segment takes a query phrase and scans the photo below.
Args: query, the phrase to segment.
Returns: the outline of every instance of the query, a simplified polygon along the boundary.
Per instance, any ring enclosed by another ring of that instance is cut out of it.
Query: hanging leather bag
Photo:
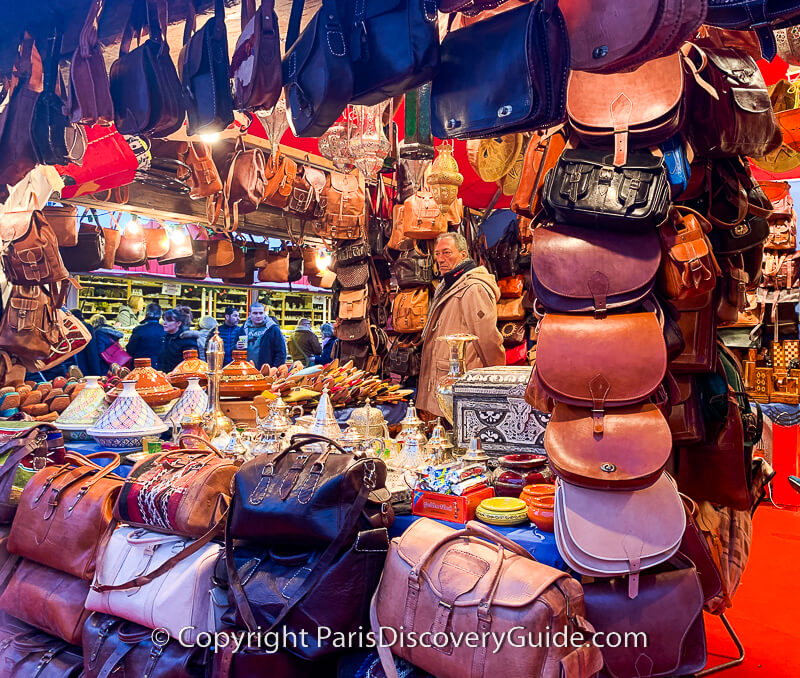
[[[339,317],[343,319],[357,320],[367,317],[369,310],[369,294],[367,288],[365,287],[361,289],[351,290],[342,290],[339,296]]]
[[[527,551],[501,534],[476,521],[469,521],[463,529],[457,530],[423,517],[392,541],[381,581],[372,602],[370,614],[372,631],[381,639],[382,629],[403,627],[405,633],[446,633],[445,629],[514,634],[513,626],[533,634],[554,628],[592,633],[592,628],[584,616],[582,589],[579,583],[564,573],[535,561]],[[440,678],[461,678],[468,666],[473,676],[488,676],[505,670],[514,675],[553,678],[564,676],[590,678],[602,668],[600,649],[587,644],[580,647],[521,647],[516,641],[493,652],[463,644],[450,644],[442,648],[409,648],[399,643],[377,644],[382,666],[388,678],[397,678],[393,654]]]
[[[288,210],[302,217],[313,217],[317,207],[314,190],[305,177],[302,168],[298,167],[292,183],[292,188],[287,207]]]
[[[388,372],[397,374],[403,377],[411,377],[419,375],[421,362],[421,339],[418,337],[410,337],[398,335],[389,347],[386,363],[386,368]]]
[[[486,254],[497,277],[504,278],[516,275],[520,269],[520,256],[522,249],[516,219],[510,218],[501,236],[493,246],[487,249]]]
[[[427,319],[429,307],[429,292],[427,288],[420,288],[416,289],[400,291],[395,297],[392,303],[392,327],[395,332],[405,334],[422,332]]]
[[[562,125],[543,132],[534,131],[528,143],[525,153],[522,172],[519,184],[511,202],[510,209],[520,216],[532,218],[539,212],[541,204],[541,191],[547,172],[554,167],[565,147],[568,140],[568,132]]]
[[[284,283],[289,281],[289,252],[282,250],[276,252],[270,251],[262,253],[263,261],[263,265],[258,271],[258,280],[261,282],[282,282]]]
[[[62,261],[56,235],[41,211],[36,210],[31,213],[25,213],[24,217],[30,215],[27,229],[23,230],[19,236],[12,240],[3,254],[3,268],[6,276],[11,283],[21,285],[47,284],[59,282],[67,278],[69,274]]]
[[[265,189],[263,200],[266,204],[281,208],[287,207],[291,198],[298,169],[296,163],[290,158],[277,151],[269,155],[265,164],[265,175],[267,182]]]
[[[400,254],[393,264],[393,272],[399,289],[406,289],[424,286],[431,284],[433,280],[433,259],[431,255],[420,250],[416,242],[412,241],[401,250]]]
[[[507,299],[510,298],[518,298],[524,295],[525,289],[524,276],[520,274],[514,276],[502,278],[497,281],[501,294],[501,298]]]
[[[112,509],[123,483],[123,479],[113,474],[120,462],[118,454],[100,452],[83,457],[79,455],[68,455],[65,464],[51,466],[38,472],[28,483],[23,492],[9,538],[8,547],[10,552],[87,581],[92,581],[98,556],[98,546],[112,518]],[[106,466],[98,466],[95,461],[100,458],[112,459]]]
[[[208,272],[207,263],[207,249],[208,241],[193,239],[191,240],[192,254],[190,258],[184,259],[175,263],[175,275],[178,277],[201,280],[206,278]]]
[[[425,188],[417,191],[414,195],[407,199],[403,205],[403,234],[405,238],[422,239],[433,239],[443,233],[447,232],[447,222],[441,218],[440,208],[436,202],[430,189]]]
[[[691,444],[701,442],[705,437],[705,431],[696,379],[693,375],[675,374],[674,378],[678,388],[677,400],[671,401],[671,410],[669,418],[669,426],[675,443]]]
[[[72,205],[63,205],[59,206],[46,206],[42,211],[44,217],[55,233],[59,248],[66,247],[72,247],[78,245],[78,228],[77,207]]]
[[[60,247],[60,253],[65,267],[72,273],[89,272],[101,268],[113,268],[114,263],[113,258],[108,266],[105,261],[106,240],[107,232],[120,233],[111,229],[104,229],[90,222],[82,222],[79,227],[78,238],[78,244],[74,247]]]
[[[776,55],[776,46],[773,29],[784,23],[796,23],[792,20],[800,15],[800,3],[796,0],[783,0],[762,2],[762,0],[741,0],[732,3],[725,0],[709,0],[709,5],[706,23],[713,26],[729,29],[755,30],[759,40],[764,58],[771,61]]]
[[[503,344],[505,348],[511,348],[525,342],[526,326],[525,322],[512,320],[498,323],[498,328],[503,338]]]
[[[569,45],[564,18],[556,3],[549,0],[524,5],[447,34],[441,45],[441,65],[431,85],[431,126],[433,135],[440,139],[485,137],[552,126],[563,121],[565,114],[565,95],[569,64]],[[475,82],[485,83],[480,96],[474,96]],[[480,59],[475,57],[475,44],[484,46]]]
[[[269,110],[276,104],[281,93],[281,44],[278,18],[274,10],[274,0],[262,0],[257,10],[255,0],[246,0],[241,7],[240,34],[231,58],[230,75],[233,82],[233,97],[236,110],[260,109]]]
[[[367,283],[369,279],[369,267],[366,261],[349,265],[336,265],[335,270],[336,277],[344,290],[362,289]]]
[[[170,243],[166,228],[157,222],[151,221],[148,225],[144,227],[146,255],[148,259],[157,259],[163,256],[168,252]]]
[[[659,225],[667,216],[671,195],[663,159],[646,152],[629,152],[626,164],[620,168],[613,165],[614,156],[606,151],[580,148],[565,150],[554,168],[548,173],[543,190],[543,197],[548,212],[560,223],[578,226],[591,226],[614,230],[637,231]]]
[[[26,630],[2,632],[0,636],[0,662],[9,675],[32,676],[39,678],[78,678],[83,675],[83,657],[67,643],[30,627]]]
[[[217,195],[222,191],[223,187],[219,172],[214,162],[210,146],[202,141],[183,142],[179,147],[177,153],[178,159],[189,167],[187,172],[178,171],[178,178],[186,182],[190,188],[190,197],[195,199]]]
[[[332,266],[334,267],[352,265],[364,262],[368,259],[370,252],[368,245],[362,238],[349,244],[339,243],[339,245],[334,251],[332,257],[333,261]]]
[[[177,234],[175,231],[168,237],[168,246],[166,252],[157,259],[160,265],[173,264],[191,258],[193,252],[192,247],[192,241],[191,237],[185,229],[179,225]]]
[[[795,251],[797,246],[796,233],[796,216],[788,219],[780,218],[772,218],[769,222],[769,235],[764,243],[764,247],[774,250],[778,250]]]
[[[716,287],[716,279],[721,272],[705,234],[711,230],[710,224],[698,213],[688,208],[675,206],[670,216],[658,229],[663,255],[659,273],[659,290],[668,298],[674,300],[688,300],[705,295]]]
[[[678,323],[686,346],[679,356],[673,359],[670,364],[670,371],[677,373],[694,373],[707,372],[714,368],[716,333],[716,313],[710,293],[704,297],[699,297],[674,304],[680,312]]]
[[[146,236],[144,228],[140,227],[135,229],[125,228],[120,232],[120,240],[115,255],[114,264],[127,268],[135,267],[144,265],[147,260]]]
[[[602,317],[608,311],[628,307],[641,301],[652,291],[661,256],[658,238],[652,230],[624,234],[595,229],[588,229],[560,224],[535,228],[531,247],[533,294],[547,310],[564,313],[593,312],[596,317]],[[572,263],[564,267],[565,259]]]
[[[314,225],[318,236],[336,239],[355,239],[362,236],[365,216],[365,195],[363,186],[357,174],[346,174],[338,172],[332,172],[324,190],[325,214],[321,222]]]
[[[502,299],[497,302],[497,320],[502,321],[523,320],[527,314],[521,297],[508,299]]]
[[[5,312],[0,320],[0,348],[23,361],[43,360],[50,355],[52,347],[58,343],[61,336],[57,323],[56,310],[58,308],[50,294],[44,287],[36,285],[32,286],[13,285]]]

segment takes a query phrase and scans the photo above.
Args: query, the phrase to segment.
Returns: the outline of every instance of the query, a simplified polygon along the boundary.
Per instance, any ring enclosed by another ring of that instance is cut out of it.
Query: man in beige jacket
[[[469,256],[466,240],[459,233],[445,233],[437,238],[434,254],[442,279],[432,299],[425,327],[422,334],[423,344],[417,399],[418,408],[437,416],[443,416],[435,397],[436,385],[448,373],[449,351],[447,342],[438,339],[449,334],[470,333],[478,339],[467,346],[465,360],[467,370],[485,366],[505,365],[505,357],[502,336],[497,328],[496,302],[501,298],[495,278],[482,266],[477,266]]]

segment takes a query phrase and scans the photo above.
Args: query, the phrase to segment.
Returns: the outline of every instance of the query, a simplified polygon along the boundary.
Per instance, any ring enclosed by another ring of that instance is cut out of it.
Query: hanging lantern
[[[414,160],[431,160],[434,156],[434,151],[431,127],[431,83],[426,83],[417,89],[406,92],[404,96],[405,106],[405,137],[399,151],[400,158]]]
[[[279,99],[270,111],[262,110],[257,110],[255,113],[259,119],[271,144],[272,153],[274,154],[278,145],[289,126],[285,98],[282,93]]]
[[[383,112],[389,102],[385,101],[372,106],[354,106],[355,123],[352,134],[349,139],[348,146],[354,165],[364,174],[367,179],[375,179],[384,165],[384,161],[390,150],[390,143],[383,130]]]
[[[331,161],[338,170],[345,171],[351,171],[354,165],[349,146],[349,142],[353,125],[350,120],[352,110],[347,106],[342,116],[321,135],[318,140],[318,147],[321,155]]]
[[[428,180],[434,199],[440,208],[441,214],[446,214],[457,197],[458,190],[464,179],[462,174],[458,170],[458,165],[453,155],[453,146],[444,143],[437,147],[438,154],[432,164]]]

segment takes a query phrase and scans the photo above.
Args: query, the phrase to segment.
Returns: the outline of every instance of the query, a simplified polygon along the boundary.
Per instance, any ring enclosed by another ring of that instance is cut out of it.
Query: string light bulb
[[[201,134],[199,136],[202,141],[207,144],[212,144],[220,139],[220,133],[216,132],[217,133]]]
[[[317,265],[319,269],[328,271],[332,262],[332,258],[330,254],[327,250],[321,249],[317,251]]]
[[[142,228],[137,215],[133,215],[131,220],[127,224],[125,227],[125,233],[128,235],[134,236],[139,234]]]
[[[170,239],[174,245],[181,245],[188,241],[188,235],[185,229],[182,226],[178,225],[171,230]]]

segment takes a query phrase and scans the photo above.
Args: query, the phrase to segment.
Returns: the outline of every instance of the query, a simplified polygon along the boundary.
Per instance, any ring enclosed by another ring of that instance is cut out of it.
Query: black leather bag
[[[776,56],[777,52],[773,29],[787,26],[797,22],[800,12],[800,0],[709,0],[707,17],[704,23],[723,28],[747,30],[755,29],[760,41],[763,57],[770,61]]]
[[[397,374],[405,378],[418,376],[420,372],[421,358],[420,346],[421,342],[418,338],[416,341],[410,339],[402,338],[398,336],[389,348],[385,366],[388,372]]]
[[[206,279],[208,272],[208,252],[207,245],[208,241],[204,240],[192,240],[192,257],[175,262],[175,273],[176,277],[195,279]]]
[[[431,284],[433,280],[433,259],[430,254],[420,250],[416,241],[411,241],[403,244],[403,249],[394,264],[393,270],[397,284],[400,289],[407,289]]]
[[[546,176],[543,191],[545,206],[557,222],[578,226],[590,226],[625,231],[656,227],[666,219],[670,201],[670,188],[663,158],[656,157],[647,152],[629,152],[627,165],[614,167],[612,152],[582,148],[565,150],[555,166]]]
[[[346,342],[351,342],[368,343],[369,323],[368,319],[356,320],[350,320],[338,319],[334,324],[334,336],[341,341]]]
[[[334,252],[333,257],[334,266],[346,266],[356,264],[365,261],[368,257],[370,253],[369,247],[363,239],[356,241],[352,241],[351,244],[340,244]]]
[[[83,658],[76,648],[63,641],[31,627],[27,630],[17,630],[10,627],[0,629],[0,664],[3,676],[29,676],[39,678],[77,678],[83,675]]]
[[[448,34],[442,42],[440,70],[432,82],[431,99],[431,124],[433,135],[441,139],[485,137],[552,126],[564,120],[567,78],[569,70],[569,44],[564,17],[554,0],[541,0],[496,15]]]
[[[772,203],[766,195],[760,185],[753,182],[747,194],[747,216],[742,221],[731,228],[713,227],[708,236],[713,248],[714,254],[718,256],[729,256],[746,252],[752,249],[763,245],[770,233],[769,222],[765,216],[772,208]]]
[[[179,58],[181,80],[184,87],[188,121],[188,134],[206,134],[221,131],[233,122],[233,99],[228,73],[229,69],[227,35],[224,19],[224,6],[222,0],[215,0],[215,14],[193,35],[196,19],[193,2],[188,3],[189,11],[184,36],[184,47]]]
[[[353,90],[353,75],[348,44],[336,0],[323,0],[322,7],[312,18],[302,33],[299,32],[304,0],[294,0],[286,37],[286,52],[282,63],[283,79],[289,122],[293,133],[299,137],[319,137],[335,122],[351,99]]]
[[[62,260],[66,268],[70,273],[89,272],[102,268],[105,249],[105,239],[102,228],[92,223],[84,222],[80,225],[77,245],[73,247],[63,247],[59,248]]]
[[[491,247],[486,250],[497,279],[511,277],[515,275],[521,270],[519,266],[519,257],[521,249],[521,243],[519,239],[517,220],[512,220],[507,225],[500,239]]]
[[[115,125],[121,134],[144,134],[155,137],[164,137],[177,131],[184,122],[186,112],[182,87],[165,38],[167,23],[167,0],[138,0],[132,10],[131,18],[125,28],[120,47],[120,56],[112,65],[110,73],[110,88],[115,110]],[[134,34],[133,24],[139,25],[145,15],[150,34],[149,39],[131,51],[130,47]]]

